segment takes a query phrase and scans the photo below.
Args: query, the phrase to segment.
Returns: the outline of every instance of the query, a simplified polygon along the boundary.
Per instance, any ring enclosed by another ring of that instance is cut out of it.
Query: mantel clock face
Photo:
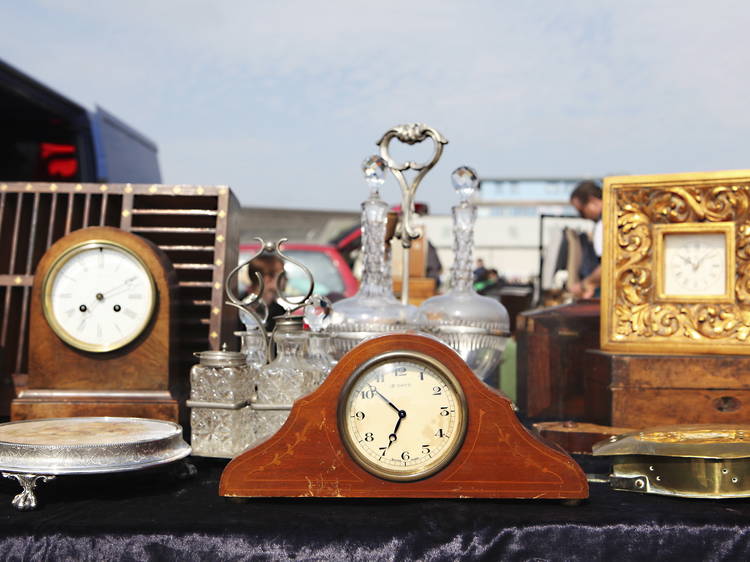
[[[64,341],[75,348],[91,352],[107,352],[122,348],[139,336],[147,326],[152,316],[156,300],[156,291],[153,277],[141,259],[134,253],[122,245],[105,241],[90,241],[72,247],[55,261],[44,280],[42,287],[42,310],[53,331]]]
[[[447,367],[435,359],[419,353],[403,351],[384,354],[362,365],[352,376],[341,394],[338,413],[341,434],[348,451],[356,462],[370,473],[387,480],[413,480],[426,477],[440,470],[454,458],[464,438],[467,419],[467,409],[463,389]]]

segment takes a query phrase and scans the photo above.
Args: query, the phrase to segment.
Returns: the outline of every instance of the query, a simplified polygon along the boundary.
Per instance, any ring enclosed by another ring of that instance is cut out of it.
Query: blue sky
[[[374,143],[391,125],[420,121],[439,129],[449,140],[441,161],[425,180],[416,198],[429,202],[433,212],[446,212],[456,199],[450,184],[450,172],[459,165],[471,165],[484,177],[523,176],[592,176],[750,168],[747,134],[750,122],[745,94],[750,87],[750,5],[745,2],[649,1],[433,2],[282,1],[210,2],[160,0],[117,2],[30,0],[2,3],[1,58],[92,110],[97,103],[158,143],[164,183],[230,184],[244,205],[354,210],[368,193],[358,165],[376,149]],[[395,154],[417,159],[427,154],[427,147],[404,147]],[[394,204],[399,198],[395,181],[389,179],[383,196]]]

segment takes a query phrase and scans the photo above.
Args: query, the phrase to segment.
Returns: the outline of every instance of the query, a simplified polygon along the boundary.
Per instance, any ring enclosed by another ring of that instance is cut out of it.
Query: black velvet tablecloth
[[[17,512],[9,502],[20,487],[5,478],[0,485],[0,556],[4,560],[182,560],[306,559],[329,560],[447,560],[480,558],[494,560],[750,560],[750,500],[692,500],[612,491],[606,484],[592,484],[590,499],[575,507],[557,501],[523,500],[370,500],[272,499],[233,501],[217,496],[218,480],[225,462],[194,458],[199,473],[191,479],[181,480],[170,470],[160,469],[113,475],[62,477],[37,487],[40,506],[35,512]]]

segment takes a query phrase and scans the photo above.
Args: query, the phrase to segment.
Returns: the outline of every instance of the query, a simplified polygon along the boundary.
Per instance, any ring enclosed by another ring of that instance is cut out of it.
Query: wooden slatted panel
[[[236,350],[236,339],[231,333],[237,329],[237,314],[224,305],[224,278],[237,259],[239,236],[237,220],[238,202],[227,187],[123,184],[3,183],[0,187],[0,349],[0,416],[8,416],[10,398],[3,393],[3,386],[24,386],[28,348],[28,310],[34,270],[43,253],[58,239],[74,230],[88,226],[116,226],[149,239],[162,249],[174,264],[178,278],[177,333],[179,370],[187,378],[190,366],[194,363],[193,352],[220,348],[223,341]]]

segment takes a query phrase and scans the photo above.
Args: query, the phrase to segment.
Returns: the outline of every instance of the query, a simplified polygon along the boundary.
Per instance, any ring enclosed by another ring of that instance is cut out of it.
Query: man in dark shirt
[[[593,247],[597,257],[601,261],[603,232],[601,220],[603,208],[602,193],[601,187],[594,181],[587,180],[579,183],[571,194],[570,199],[571,204],[575,207],[581,217],[596,221],[592,238]],[[575,283],[569,288],[575,297],[588,298],[594,297],[600,285],[601,275],[601,262],[593,270],[586,273],[584,278],[579,283]]]

